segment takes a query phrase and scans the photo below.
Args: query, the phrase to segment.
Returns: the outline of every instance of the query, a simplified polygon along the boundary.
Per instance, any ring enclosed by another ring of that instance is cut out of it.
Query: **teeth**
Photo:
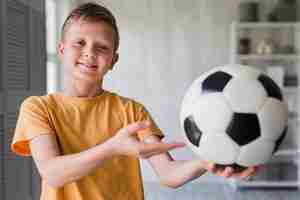
[[[97,68],[96,69],[95,65],[88,65],[80,63],[78,65],[80,69],[84,72],[92,72],[93,71],[94,72]]]
[[[96,68],[96,66],[94,65],[89,65],[80,63],[79,65],[83,67],[92,68]]]

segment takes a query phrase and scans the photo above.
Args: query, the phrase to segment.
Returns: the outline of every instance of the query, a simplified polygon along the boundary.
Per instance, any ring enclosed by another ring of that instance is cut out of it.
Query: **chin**
[[[93,76],[80,73],[76,73],[75,75],[74,73],[74,78],[77,82],[78,81],[82,82],[82,84],[96,84],[98,85],[100,81],[98,77]]]

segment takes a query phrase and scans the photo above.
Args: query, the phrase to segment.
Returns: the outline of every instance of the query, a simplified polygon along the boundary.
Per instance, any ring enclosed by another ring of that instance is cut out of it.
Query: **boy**
[[[257,168],[251,168],[236,174],[231,168],[219,169],[213,164],[198,160],[186,161],[174,161],[168,151],[175,148],[183,147],[185,145],[179,142],[165,143],[161,141],[163,135],[146,110],[140,103],[102,89],[102,83],[104,76],[114,65],[118,60],[119,33],[114,16],[106,8],[94,3],[88,3],[75,8],[67,18],[63,26],[61,39],[58,50],[59,56],[65,71],[64,88],[62,93],[56,93],[38,97],[34,96],[28,98],[22,103],[12,145],[12,149],[15,153],[26,156],[32,156],[42,179],[41,200],[97,200],[115,200],[122,199],[139,200],[143,199],[143,188],[139,162],[138,158],[148,159],[163,185],[176,188],[200,176],[207,171],[226,177],[247,178],[256,172]]]

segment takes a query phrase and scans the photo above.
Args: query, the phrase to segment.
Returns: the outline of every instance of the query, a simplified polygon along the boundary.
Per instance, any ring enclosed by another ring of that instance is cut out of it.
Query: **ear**
[[[115,64],[118,62],[119,58],[119,54],[117,53],[116,52],[112,60],[112,64],[110,68],[110,70],[112,70]]]
[[[60,57],[61,59],[64,54],[64,48],[65,50],[64,44],[61,40],[58,45],[58,49],[57,49],[59,57]]]

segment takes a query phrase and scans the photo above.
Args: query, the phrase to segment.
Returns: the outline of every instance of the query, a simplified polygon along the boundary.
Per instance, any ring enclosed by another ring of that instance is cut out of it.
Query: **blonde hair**
[[[64,39],[65,33],[67,29],[67,28],[72,22],[80,20],[84,20],[92,22],[103,22],[103,21],[111,26],[114,31],[114,50],[117,51],[119,46],[120,37],[119,35],[119,31],[117,25],[116,20],[113,14],[105,7],[97,3],[89,2],[90,3],[85,3],[80,5],[72,10],[64,22],[62,27],[61,36],[62,40]]]

